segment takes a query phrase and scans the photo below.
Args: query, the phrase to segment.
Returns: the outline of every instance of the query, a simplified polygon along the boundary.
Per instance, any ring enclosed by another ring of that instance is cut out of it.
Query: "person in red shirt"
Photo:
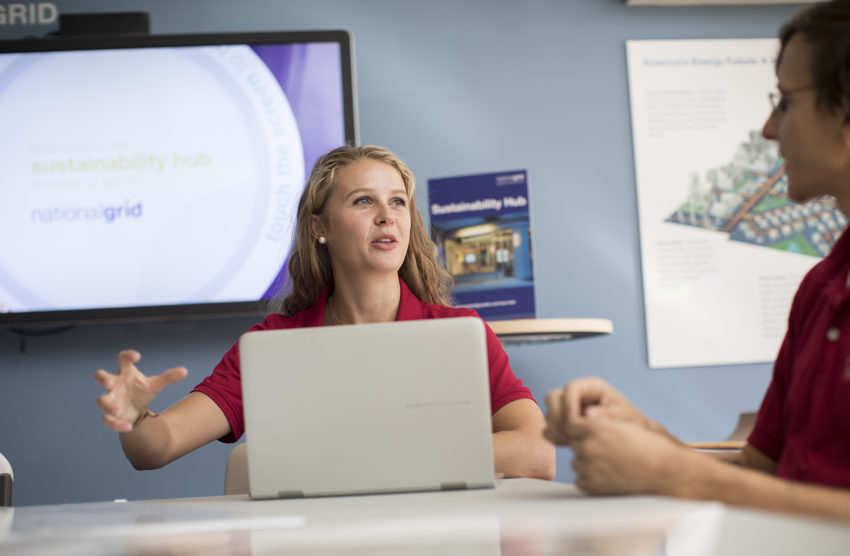
[[[577,486],[592,494],[650,493],[850,520],[850,234],[844,233],[829,255],[806,275],[794,299],[789,318],[789,326],[774,367],[774,373],[746,446],[738,453],[721,459],[691,450],[642,413],[605,381],[592,377],[577,380],[547,394],[547,437],[555,443],[572,446]],[[850,217],[850,0],[835,0],[806,8],[780,29],[780,50],[777,63],[778,92],[770,96],[774,108],[763,128],[764,137],[778,141],[786,166],[789,198],[800,203],[822,195],[834,196],[842,213]]]
[[[272,302],[273,313],[251,330],[382,322],[477,315],[476,311],[449,307],[452,278],[438,263],[435,250],[414,202],[414,177],[401,160],[387,150],[376,146],[354,147],[345,146],[333,150],[317,160],[299,203],[295,234],[288,264],[288,282],[283,294]],[[136,469],[156,469],[216,439],[234,443],[244,432],[238,352],[234,344],[211,374],[183,399],[158,415],[147,409],[160,390],[186,377],[187,369],[179,367],[148,377],[136,367],[141,355],[131,349],[118,354],[119,370],[114,374],[101,369],[95,372],[95,380],[107,390],[96,402],[104,413],[102,421],[118,433],[124,452]],[[528,389],[514,376],[502,346],[485,322],[489,361],[495,471],[505,476],[553,479],[555,470],[555,447],[542,436],[546,421]]]

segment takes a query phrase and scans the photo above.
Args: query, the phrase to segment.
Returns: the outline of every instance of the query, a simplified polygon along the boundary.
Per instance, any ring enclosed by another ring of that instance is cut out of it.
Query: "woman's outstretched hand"
[[[147,413],[149,405],[162,389],[185,378],[189,371],[184,367],[177,367],[169,369],[158,375],[146,376],[135,366],[141,358],[140,353],[134,350],[124,350],[119,353],[118,358],[119,368],[116,374],[112,374],[102,369],[95,371],[94,380],[108,391],[97,399],[97,405],[104,413],[102,420],[107,427],[119,432],[130,432],[141,417]]]

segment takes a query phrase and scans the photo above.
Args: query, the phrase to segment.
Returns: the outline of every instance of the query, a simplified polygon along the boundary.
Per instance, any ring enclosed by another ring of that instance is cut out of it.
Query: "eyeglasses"
[[[768,93],[768,97],[772,110],[775,111],[779,108],[784,110],[786,97],[792,94],[803,91],[817,88],[817,85],[810,85],[808,86],[799,87],[783,91],[781,90]]]

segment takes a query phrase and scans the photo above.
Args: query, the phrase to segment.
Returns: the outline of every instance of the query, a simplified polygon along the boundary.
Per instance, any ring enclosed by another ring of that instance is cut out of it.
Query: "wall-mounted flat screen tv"
[[[62,37],[0,42],[0,326],[228,315],[258,313],[261,301],[274,295],[282,284],[298,199],[315,158],[334,147],[357,143],[355,93],[350,37],[345,30],[175,36]]]

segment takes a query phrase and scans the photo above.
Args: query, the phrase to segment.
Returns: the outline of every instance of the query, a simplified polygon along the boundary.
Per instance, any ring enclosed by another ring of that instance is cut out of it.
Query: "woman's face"
[[[315,237],[324,236],[336,280],[392,273],[397,274],[407,254],[411,222],[408,196],[401,176],[397,170],[388,164],[370,159],[361,159],[337,170],[332,190],[321,215],[313,215],[312,230]]]

